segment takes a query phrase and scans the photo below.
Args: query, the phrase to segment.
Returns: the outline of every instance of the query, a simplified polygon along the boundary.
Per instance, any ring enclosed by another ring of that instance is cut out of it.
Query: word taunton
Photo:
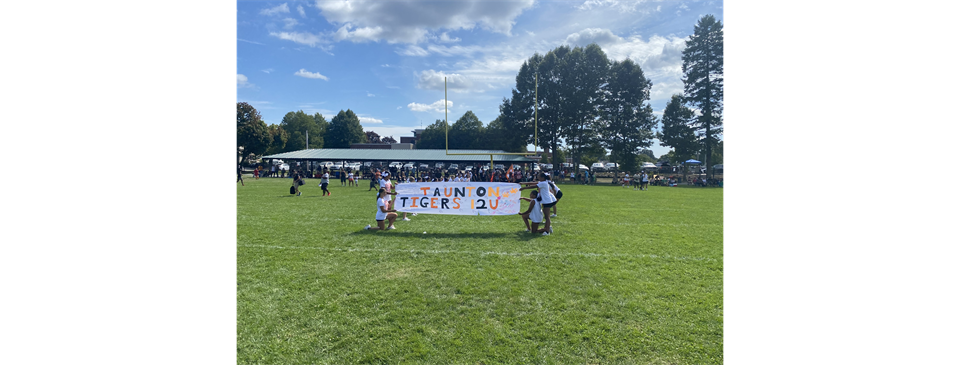
[[[395,204],[398,211],[440,214],[475,215],[500,215],[515,214],[519,212],[519,184],[498,183],[488,184],[472,182],[457,183],[447,182],[445,183],[420,183],[400,184],[396,187],[398,193]]]

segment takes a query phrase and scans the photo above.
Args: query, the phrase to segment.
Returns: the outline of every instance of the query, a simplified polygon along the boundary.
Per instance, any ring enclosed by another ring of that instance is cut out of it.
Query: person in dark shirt
[[[237,182],[241,182],[241,185],[244,186],[246,186],[245,185],[242,178],[242,169],[241,165],[238,164],[237,173]]]

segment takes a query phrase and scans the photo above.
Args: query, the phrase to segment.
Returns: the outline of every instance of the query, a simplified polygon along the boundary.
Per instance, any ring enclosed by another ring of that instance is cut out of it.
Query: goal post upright
[[[496,153],[449,153],[449,132],[448,111],[447,88],[447,78],[445,75],[444,80],[444,111],[445,133],[445,155],[489,155],[491,160],[490,165],[491,171],[494,167],[493,155],[521,155],[525,156],[530,154],[528,152],[510,153],[506,152]],[[538,112],[539,108],[538,101],[538,73],[535,76],[535,114],[534,133],[535,131],[534,156],[538,153],[537,149],[538,145]]]

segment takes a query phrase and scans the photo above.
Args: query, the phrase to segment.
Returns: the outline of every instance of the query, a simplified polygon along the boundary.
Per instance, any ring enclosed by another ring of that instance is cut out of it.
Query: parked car
[[[604,171],[605,169],[604,164],[598,162],[593,164],[592,163],[590,170],[593,171]]]
[[[403,165],[403,169],[407,170],[415,168],[413,163],[408,163]]]
[[[540,165],[535,163],[533,165],[533,171],[540,171]]]
[[[723,164],[717,164],[713,166],[713,169],[715,173],[722,173],[723,171]]]
[[[581,170],[588,170],[590,169],[586,166],[582,164],[579,164],[578,169]]]
[[[611,171],[620,169],[619,168],[619,164],[615,163],[608,163],[604,165],[604,167],[605,169]]]
[[[573,166],[573,164],[571,163],[562,163],[562,167],[567,168],[572,168]]]
[[[471,165],[469,165],[464,168],[465,171],[472,171],[474,167]]]
[[[502,164],[496,164],[494,167],[497,169],[505,169],[504,165]]]
[[[453,170],[457,171],[459,168],[458,164],[450,164],[448,168],[449,170]]]
[[[542,168],[548,171],[553,169],[553,164],[549,163],[544,163],[546,164],[542,164]]]
[[[435,164],[435,168],[442,169],[444,167],[444,163],[440,162],[439,162]]]
[[[425,169],[429,169],[429,164],[424,163],[420,163],[419,165],[419,169],[423,170]]]
[[[657,170],[658,168],[655,164],[647,162],[646,162],[641,165],[641,170]]]

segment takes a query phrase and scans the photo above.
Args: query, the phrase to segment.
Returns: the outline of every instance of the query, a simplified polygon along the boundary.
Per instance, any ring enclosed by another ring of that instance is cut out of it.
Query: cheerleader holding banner
[[[409,183],[397,185],[395,190],[397,194],[392,208],[401,212],[433,214],[468,215],[511,215],[518,214],[520,210],[520,185],[513,183],[463,182],[436,182],[434,183]]]

